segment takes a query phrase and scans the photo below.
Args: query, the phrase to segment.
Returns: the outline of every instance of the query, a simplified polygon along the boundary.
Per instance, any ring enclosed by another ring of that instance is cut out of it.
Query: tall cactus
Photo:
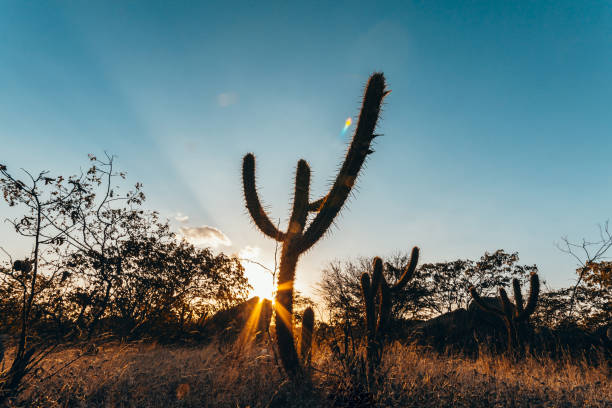
[[[366,87],[357,127],[343,164],[329,193],[322,198],[313,202],[309,202],[310,170],[308,163],[304,160],[298,160],[295,182],[293,206],[287,230],[283,232],[276,228],[265,211],[258,196],[255,180],[255,156],[250,153],[244,156],[242,172],[244,194],[247,208],[255,224],[265,235],[282,243],[280,266],[275,304],[276,310],[275,319],[279,352],[283,366],[290,378],[295,379],[303,373],[294,342],[292,318],[295,271],[299,256],[310,248],[326,233],[345,202],[354,184],[367,155],[373,152],[371,148],[372,140],[376,137],[374,133],[383,99],[388,93],[385,89],[385,80],[382,73],[375,73],[370,77]],[[314,218],[307,227],[308,212],[317,212]]]
[[[504,288],[499,288],[499,300],[501,308],[485,303],[474,287],[470,287],[470,293],[474,301],[480,308],[489,313],[496,315],[504,321],[507,330],[508,340],[508,353],[514,357],[518,357],[522,355],[524,350],[524,338],[529,318],[536,308],[539,297],[540,284],[538,274],[532,271],[530,278],[530,290],[526,306],[525,307],[519,281],[515,277],[513,280],[513,286],[515,305],[510,301]]]
[[[377,257],[373,259],[373,271],[371,279],[369,273],[363,273],[361,277],[362,295],[364,299],[365,307],[367,338],[367,343],[366,350],[368,369],[368,376],[371,381],[375,369],[380,363],[382,355],[385,330],[390,317],[393,300],[392,296],[400,292],[413,275],[417,265],[419,256],[419,247],[414,247],[412,251],[411,258],[409,263],[398,280],[394,285],[389,286],[383,274],[383,264],[381,258]],[[389,264],[387,264],[388,269],[395,269]]]

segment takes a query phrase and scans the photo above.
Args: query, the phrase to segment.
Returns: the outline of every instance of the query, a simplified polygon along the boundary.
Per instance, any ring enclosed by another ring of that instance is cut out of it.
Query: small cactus
[[[307,366],[310,364],[312,342],[313,338],[314,324],[314,312],[312,308],[308,307],[304,312],[302,320],[302,326],[300,346],[300,351],[301,359],[304,365]]]
[[[513,280],[513,286],[515,305],[510,301],[504,288],[499,288],[499,300],[502,307],[498,308],[484,302],[474,287],[469,288],[470,293],[475,303],[482,309],[501,318],[506,325],[508,337],[508,350],[509,354],[515,357],[521,356],[524,351],[524,339],[526,328],[529,318],[536,308],[539,297],[539,291],[540,287],[538,273],[532,272],[530,278],[530,290],[526,307],[524,303],[519,281],[515,277]]]
[[[394,285],[389,286],[383,274],[383,263],[380,257],[373,258],[373,270],[372,277],[367,273],[363,273],[361,277],[362,294],[364,301],[365,307],[367,342],[366,353],[368,368],[368,376],[372,379],[374,371],[381,361],[386,327],[390,317],[393,300],[392,296],[400,291],[412,277],[417,266],[419,255],[419,247],[413,247],[410,261],[398,281]],[[394,269],[390,264],[386,264],[388,269]]]
[[[265,235],[282,243],[280,266],[275,304],[276,312],[275,320],[279,352],[284,369],[292,380],[298,380],[303,372],[294,342],[292,317],[295,271],[300,255],[309,249],[326,233],[348,197],[367,155],[372,154],[371,143],[376,136],[374,133],[384,96],[389,92],[385,90],[385,80],[382,73],[375,73],[370,77],[366,87],[357,127],[343,164],[329,193],[322,198],[313,202],[309,202],[310,177],[310,167],[305,160],[298,160],[294,192],[293,206],[287,230],[283,232],[277,229],[264,209],[258,195],[255,180],[255,156],[250,153],[243,157],[242,178],[246,206],[255,224]],[[309,211],[317,214],[308,224]]]

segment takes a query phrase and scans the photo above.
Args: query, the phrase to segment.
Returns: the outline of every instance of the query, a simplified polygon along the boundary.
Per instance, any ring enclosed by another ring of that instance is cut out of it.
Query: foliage
[[[587,269],[584,274],[584,291],[582,302],[584,306],[580,308],[583,323],[589,327],[594,327],[612,323],[612,262],[608,261],[601,261],[599,262],[591,262],[587,264]]]
[[[152,236],[124,242],[121,247],[123,256],[121,274],[118,278],[108,302],[107,319],[116,319],[120,324],[115,323],[115,329],[121,328],[124,335],[140,333],[153,336],[170,323],[175,332],[170,334],[173,338],[181,333],[187,323],[220,309],[226,308],[245,299],[249,288],[243,268],[237,259],[223,254],[215,255],[208,249],[200,249],[186,242],[173,239],[161,241]],[[81,321],[92,321],[96,309],[95,305],[101,303],[100,287],[93,274],[88,292],[79,291],[80,297],[74,296],[80,302],[84,293],[86,301],[90,306],[80,316]],[[87,269],[92,267],[86,263],[78,263],[81,269],[77,276],[88,277]]]

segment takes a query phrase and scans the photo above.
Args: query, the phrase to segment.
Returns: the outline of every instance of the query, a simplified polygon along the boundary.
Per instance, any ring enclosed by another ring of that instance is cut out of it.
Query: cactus
[[[513,358],[520,357],[524,351],[524,338],[529,318],[536,308],[539,296],[539,291],[540,287],[538,273],[532,272],[530,278],[530,290],[526,307],[525,307],[519,281],[515,277],[513,280],[513,286],[515,305],[510,301],[504,288],[499,288],[499,301],[501,308],[486,304],[473,286],[469,289],[474,302],[482,309],[501,318],[504,322],[507,330],[508,338],[508,352]]]
[[[412,277],[417,266],[419,254],[419,247],[414,247],[412,251],[410,262],[403,272],[400,278],[393,286],[389,286],[383,274],[383,264],[381,258],[377,257],[373,259],[373,270],[372,277],[367,273],[363,273],[361,277],[362,295],[365,303],[366,331],[367,340],[366,353],[368,369],[368,377],[371,382],[375,369],[380,363],[382,356],[383,346],[386,326],[389,320],[393,301],[392,296],[400,291]],[[390,264],[386,264],[388,269],[395,269]]]
[[[8,336],[6,335],[0,335],[0,364],[1,364],[4,358],[5,350],[6,349],[5,342]]]
[[[372,140],[377,136],[374,132],[384,96],[389,93],[385,89],[385,80],[382,73],[375,73],[370,78],[366,87],[357,127],[343,164],[330,191],[323,198],[309,203],[310,169],[306,160],[298,160],[295,184],[293,206],[287,230],[283,232],[277,229],[266,213],[258,196],[255,180],[255,156],[250,153],[244,156],[242,172],[244,195],[247,208],[255,224],[265,235],[282,243],[280,266],[275,303],[276,311],[275,319],[277,335],[277,343],[283,366],[290,378],[297,379],[303,372],[294,342],[292,318],[293,300],[293,290],[296,266],[300,255],[309,249],[326,233],[348,197],[367,155],[373,153],[371,146]],[[309,211],[317,214],[307,227]]]
[[[302,320],[302,326],[300,348],[300,353],[301,359],[304,365],[307,366],[310,364],[311,350],[313,337],[314,323],[314,312],[312,308],[308,307],[304,312]]]

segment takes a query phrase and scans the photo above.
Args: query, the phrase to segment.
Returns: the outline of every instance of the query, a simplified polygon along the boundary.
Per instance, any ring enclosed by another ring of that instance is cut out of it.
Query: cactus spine
[[[275,319],[279,352],[283,366],[290,378],[295,379],[303,373],[294,342],[292,318],[295,271],[299,256],[313,246],[327,231],[349,195],[367,155],[374,151],[370,149],[372,140],[377,136],[374,132],[379,115],[383,98],[388,93],[385,89],[385,80],[382,73],[375,73],[370,77],[366,87],[357,127],[343,164],[329,193],[317,201],[309,203],[310,169],[306,160],[299,160],[296,173],[293,206],[287,230],[283,232],[276,228],[265,211],[258,196],[255,180],[255,156],[250,153],[244,156],[242,172],[244,194],[247,208],[256,226],[266,235],[282,243],[280,267],[275,305],[276,309]],[[317,214],[310,224],[306,227],[309,211]]]
[[[366,326],[367,339],[366,352],[369,380],[372,382],[374,371],[381,361],[386,326],[390,318],[391,310],[393,301],[392,296],[399,292],[412,277],[417,266],[419,254],[419,247],[413,247],[410,261],[398,281],[394,285],[389,286],[383,274],[383,264],[381,258],[377,257],[373,259],[373,271],[371,279],[369,273],[363,273],[361,277],[362,294],[365,306]],[[387,264],[388,269],[394,269],[391,265]]]
[[[508,353],[513,357],[520,357],[524,351],[524,338],[529,318],[536,308],[539,297],[540,284],[538,274],[532,271],[530,278],[530,290],[527,303],[525,307],[519,281],[515,277],[513,280],[513,286],[515,305],[510,301],[504,288],[499,288],[499,300],[502,307],[498,308],[484,302],[474,287],[470,287],[470,293],[476,304],[482,309],[487,312],[499,316],[504,322],[507,330],[508,340]]]

